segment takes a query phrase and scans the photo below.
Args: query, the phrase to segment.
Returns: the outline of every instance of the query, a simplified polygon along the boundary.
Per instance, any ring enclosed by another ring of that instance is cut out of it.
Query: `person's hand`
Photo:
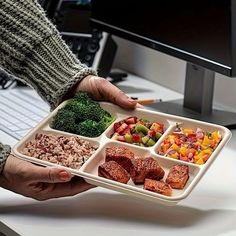
[[[85,182],[82,178],[77,177],[73,177],[70,172],[66,171],[63,167],[59,168],[51,167],[44,167],[33,164],[29,162],[24,161],[17,158],[12,155],[10,155],[7,159],[2,175],[0,175],[0,187],[2,187],[9,190],[27,197],[30,197],[40,201],[46,200],[48,199],[61,197],[70,196],[83,192],[89,189],[95,187]]]
[[[107,80],[103,78],[96,76],[87,76],[81,81],[76,89],[76,91],[82,91],[87,92],[91,95],[94,100],[107,101],[111,102],[120,106],[127,109],[132,109],[136,107],[137,103],[136,101],[130,98],[123,92]]]

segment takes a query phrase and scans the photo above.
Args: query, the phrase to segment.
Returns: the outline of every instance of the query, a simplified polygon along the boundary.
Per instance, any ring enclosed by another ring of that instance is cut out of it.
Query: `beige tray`
[[[139,118],[145,118],[152,122],[157,121],[164,124],[165,128],[165,132],[153,147],[140,147],[135,145],[114,140],[111,140],[110,137],[113,131],[113,125],[111,124],[103,134],[95,138],[79,137],[88,141],[99,147],[96,151],[79,170],[65,167],[68,170],[75,175],[81,176],[89,183],[107,188],[130,195],[166,205],[175,205],[181,200],[187,197],[207,171],[214,161],[231,136],[231,132],[226,127],[191,119],[166,114],[138,108],[133,111],[128,111],[109,103],[102,102],[100,103],[102,107],[116,117],[115,122],[122,120],[130,116],[136,116]],[[186,185],[183,190],[173,190],[172,196],[167,196],[149,191],[143,189],[143,185],[134,185],[132,181],[130,181],[126,184],[124,184],[98,176],[98,166],[104,162],[105,158],[105,148],[108,146],[117,146],[119,145],[126,146],[138,156],[151,156],[157,160],[166,173],[163,179],[165,179],[169,168],[176,164],[184,164],[189,166],[189,173],[190,177]],[[201,165],[182,161],[163,156],[157,154],[157,151],[161,143],[166,136],[171,133],[176,125],[176,123],[180,124],[184,127],[192,129],[200,128],[209,132],[218,130],[222,136],[222,140],[212,154],[209,159],[205,164]],[[76,136],[76,135],[52,129],[49,125],[53,117],[59,109],[63,107],[68,102],[66,101],[51,113],[20,141],[13,148],[13,153],[20,158],[43,166],[56,166],[58,165],[21,154],[21,151],[27,141],[34,140],[36,133],[48,133],[57,135]]]

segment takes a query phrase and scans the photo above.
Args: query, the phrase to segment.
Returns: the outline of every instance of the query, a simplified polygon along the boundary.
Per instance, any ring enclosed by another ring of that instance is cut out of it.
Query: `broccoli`
[[[83,136],[92,137],[96,137],[102,134],[106,127],[105,126],[103,122],[98,122],[91,120],[86,120],[84,121],[79,123],[77,127],[77,133],[78,133]]]
[[[61,108],[54,117],[52,123],[51,122],[51,127],[55,129],[68,132],[72,132],[73,133],[75,129],[75,117],[76,119],[75,113],[69,110],[67,110],[63,108]]]
[[[52,122],[51,127],[59,130],[73,133],[89,137],[96,137],[102,134],[107,127],[113,122],[115,118],[111,116],[111,114],[101,108],[100,104],[97,102],[92,100],[85,92],[80,92],[75,95],[75,98],[71,99],[64,107],[60,109],[54,118]]]
[[[85,92],[79,92],[75,94],[74,99],[75,100],[78,102],[79,102],[85,105],[88,105],[92,103],[96,103],[97,102],[93,101],[89,94]]]
[[[100,122],[104,123],[106,129],[115,119],[115,117],[111,116],[112,115],[108,112],[104,110],[103,111],[102,117],[100,121]]]
[[[92,120],[99,121],[103,117],[103,113],[104,111],[100,106],[100,104],[90,99],[89,97],[83,96],[81,100],[81,101],[74,99],[70,100],[65,107],[65,109],[73,111],[76,115],[77,118],[76,118],[78,122],[89,119]],[[77,98],[79,97],[78,95]]]

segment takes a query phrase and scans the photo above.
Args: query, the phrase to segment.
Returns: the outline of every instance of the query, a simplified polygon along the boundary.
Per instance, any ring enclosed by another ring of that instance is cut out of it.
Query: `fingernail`
[[[60,171],[59,173],[59,177],[62,181],[66,181],[70,179],[70,174],[67,172],[63,170],[64,171]]]

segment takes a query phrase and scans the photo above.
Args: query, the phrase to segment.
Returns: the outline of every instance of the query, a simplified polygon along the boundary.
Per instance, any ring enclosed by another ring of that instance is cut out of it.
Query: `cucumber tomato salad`
[[[113,128],[114,131],[111,136],[111,139],[134,144],[140,146],[149,147],[154,145],[164,133],[164,124],[160,123],[156,121],[154,122],[150,122],[149,120],[142,118],[138,118],[134,116],[131,116],[121,121],[114,123]]]

